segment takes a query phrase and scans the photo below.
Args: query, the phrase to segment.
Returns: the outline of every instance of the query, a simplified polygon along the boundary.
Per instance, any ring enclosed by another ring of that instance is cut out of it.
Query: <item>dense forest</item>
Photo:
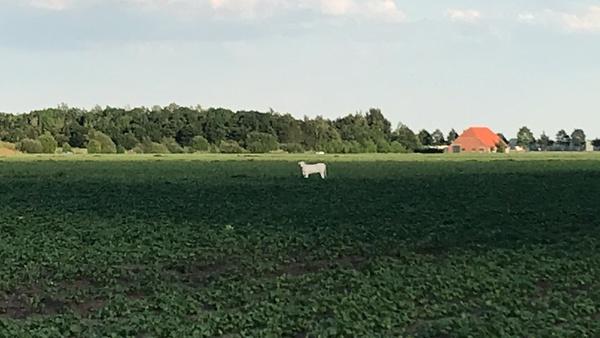
[[[371,109],[367,112],[352,114],[332,121],[321,117],[297,119],[291,115],[273,112],[241,111],[236,112],[221,108],[208,109],[184,107],[172,104],[165,107],[122,109],[124,108],[97,107],[89,111],[62,105],[57,108],[46,109],[18,115],[0,113],[0,137],[2,141],[14,143],[24,152],[50,152],[55,148],[85,148],[94,153],[132,152],[149,153],[206,151],[231,153],[244,152],[267,152],[280,149],[290,152],[301,152],[309,150],[337,153],[392,152],[412,152],[421,150],[423,143],[433,145],[444,145],[458,136],[453,129],[447,136],[437,129],[433,134],[422,135],[416,134],[406,126],[402,124],[393,130],[390,121],[385,118],[379,109]]]
[[[58,107],[34,111],[26,114],[0,114],[0,140],[16,144],[17,149],[29,153],[51,153],[59,149],[68,153],[73,148],[85,148],[91,153],[121,153],[125,152],[150,153],[216,152],[229,153],[253,152],[260,153],[281,150],[289,152],[322,151],[330,153],[409,152],[437,152],[436,146],[449,145],[458,135],[454,129],[445,134],[438,129],[432,132],[422,130],[416,133],[404,124],[399,124],[395,130],[379,109],[372,109],[331,120],[322,117],[298,119],[289,114],[281,114],[276,112],[236,111],[220,108],[183,107],[173,104],[165,107],[155,106],[150,109],[143,107],[130,109],[106,107],[87,110],[69,107],[63,104]],[[571,136],[560,130],[556,143],[544,135],[537,140],[528,128],[524,127],[519,131],[518,144],[532,149],[541,148],[545,150],[554,145],[581,146],[570,140],[586,140],[582,130],[576,130]]]

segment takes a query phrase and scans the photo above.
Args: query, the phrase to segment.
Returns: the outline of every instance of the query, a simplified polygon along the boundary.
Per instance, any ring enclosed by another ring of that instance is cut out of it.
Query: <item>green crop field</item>
[[[571,337],[600,336],[600,155],[541,154],[501,156],[398,155],[324,156],[276,155],[70,156],[23,156],[0,159],[0,337],[338,337],[496,337]],[[301,179],[297,160],[325,160],[329,166],[329,179]]]

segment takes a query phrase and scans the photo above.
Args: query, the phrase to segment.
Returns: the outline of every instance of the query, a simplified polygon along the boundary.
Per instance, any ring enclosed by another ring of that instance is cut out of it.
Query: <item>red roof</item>
[[[481,148],[485,148],[489,149],[496,148],[496,145],[504,142],[499,136],[490,129],[486,127],[473,127],[464,131],[453,143],[453,145],[460,145],[464,149],[468,151],[471,150],[478,150]]]

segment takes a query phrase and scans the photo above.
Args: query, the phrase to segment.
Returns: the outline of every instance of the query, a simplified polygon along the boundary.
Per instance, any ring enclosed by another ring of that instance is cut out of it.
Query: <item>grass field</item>
[[[143,337],[309,337],[344,336],[369,337],[493,337],[600,336],[600,154],[530,154],[503,156],[393,155],[321,156],[329,165],[329,179],[300,179],[298,159],[317,160],[316,156],[282,155],[260,156],[191,155],[181,156],[23,156],[0,158],[0,337],[120,336]]]

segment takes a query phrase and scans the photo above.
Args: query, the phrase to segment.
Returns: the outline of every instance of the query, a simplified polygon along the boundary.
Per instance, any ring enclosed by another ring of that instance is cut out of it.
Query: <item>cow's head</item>
[[[301,162],[298,162],[298,165],[302,167],[306,165],[307,164],[303,161],[299,161]]]

